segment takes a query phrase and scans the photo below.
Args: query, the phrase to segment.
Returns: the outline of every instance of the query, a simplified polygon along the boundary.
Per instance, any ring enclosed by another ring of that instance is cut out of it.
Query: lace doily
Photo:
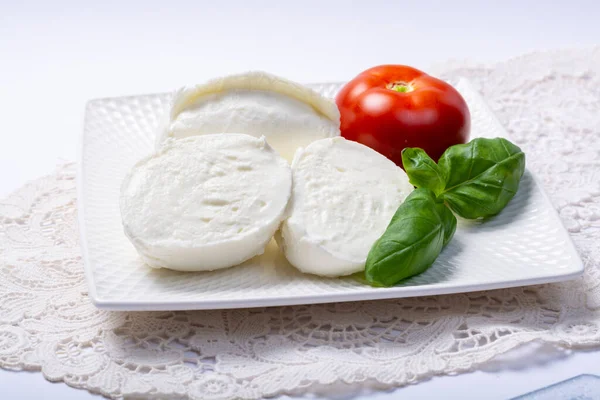
[[[0,204],[0,367],[15,370],[41,370],[46,378],[116,398],[127,395],[200,399],[254,398],[301,391],[332,382],[355,383],[365,382],[381,387],[398,386],[434,375],[466,371],[523,343],[539,340],[567,347],[600,345],[600,49],[531,54],[490,67],[445,67],[441,74],[448,78],[464,76],[473,81],[515,140],[528,154],[528,167],[539,176],[586,264],[585,276],[575,281],[522,288],[424,298],[241,310],[133,313],[99,311],[87,297],[78,241],[73,164],[62,167],[54,174],[26,185]]]

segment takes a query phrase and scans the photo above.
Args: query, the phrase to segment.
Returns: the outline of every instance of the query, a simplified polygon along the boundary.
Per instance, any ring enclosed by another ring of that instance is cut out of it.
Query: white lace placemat
[[[78,242],[73,164],[61,167],[55,174],[30,183],[0,203],[0,367],[15,370],[41,370],[46,378],[116,398],[129,395],[202,399],[256,398],[307,390],[315,386],[334,382],[371,384],[380,387],[392,387],[420,380],[432,375],[466,371],[521,344],[537,340],[568,347],[600,345],[600,48],[532,54],[489,67],[459,67],[453,62],[436,72],[449,79],[464,75],[475,84],[511,134],[512,139],[528,154],[528,167],[539,176],[571,235],[586,265],[585,276],[575,281],[522,288],[424,298],[241,310],[132,313],[99,311],[89,302]]]

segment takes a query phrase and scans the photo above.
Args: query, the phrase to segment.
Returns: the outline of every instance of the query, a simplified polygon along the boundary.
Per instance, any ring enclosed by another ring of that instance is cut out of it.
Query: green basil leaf
[[[489,139],[477,138],[466,144],[452,146],[445,151],[438,163],[446,178],[445,187],[439,195],[455,213],[464,218],[471,219],[491,216],[500,212],[514,196],[518,189],[520,181],[525,169],[525,155],[519,147],[502,138]]]
[[[374,285],[381,286],[391,286],[404,279],[423,272],[432,265],[444,246],[452,237],[456,228],[456,219],[450,210],[437,200],[433,191],[425,188],[419,188],[412,192],[399,207],[383,235],[375,242],[368,255],[366,263],[365,274],[367,281]]]
[[[426,188],[431,189],[437,195],[443,191],[446,179],[443,172],[435,161],[429,157],[425,151],[419,148],[405,148],[402,152],[402,160],[403,166],[408,176],[411,184],[419,188]]]

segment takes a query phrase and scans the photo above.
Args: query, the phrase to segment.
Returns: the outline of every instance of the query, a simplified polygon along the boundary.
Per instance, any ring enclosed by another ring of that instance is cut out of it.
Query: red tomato
[[[335,99],[341,114],[341,135],[347,139],[356,141],[372,148],[402,166],[401,153],[405,147],[420,147],[436,161],[449,146],[468,142],[470,127],[470,114],[466,103],[460,94],[452,86],[417,69],[401,65],[382,65],[364,71],[342,88]]]

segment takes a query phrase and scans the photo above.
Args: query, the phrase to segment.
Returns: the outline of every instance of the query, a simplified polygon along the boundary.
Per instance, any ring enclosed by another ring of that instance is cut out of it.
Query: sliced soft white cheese
[[[361,144],[338,137],[319,140],[298,151],[292,165],[293,177],[292,198],[288,206],[288,217],[284,222],[277,237],[278,242],[289,262],[303,272],[332,277],[346,275],[364,270],[366,259],[373,244],[384,232],[397,208],[413,189],[405,172],[391,161],[377,152]]]
[[[174,93],[169,109],[160,125],[157,140],[157,147],[161,146],[164,140],[169,137],[179,138],[197,135],[217,133],[243,133],[258,137],[265,135],[270,145],[290,162],[297,148],[305,146],[316,140],[340,135],[340,115],[336,104],[331,100],[304,86],[264,72],[251,72],[243,74],[229,76],[212,80],[204,84],[182,88]]]
[[[142,160],[134,166],[122,184],[120,205],[124,230],[144,261],[150,266],[185,271],[213,270],[237,265],[262,252],[280,225],[291,193],[292,177],[290,166],[268,145],[264,137],[258,138],[242,134],[206,135],[167,141],[157,153]]]

